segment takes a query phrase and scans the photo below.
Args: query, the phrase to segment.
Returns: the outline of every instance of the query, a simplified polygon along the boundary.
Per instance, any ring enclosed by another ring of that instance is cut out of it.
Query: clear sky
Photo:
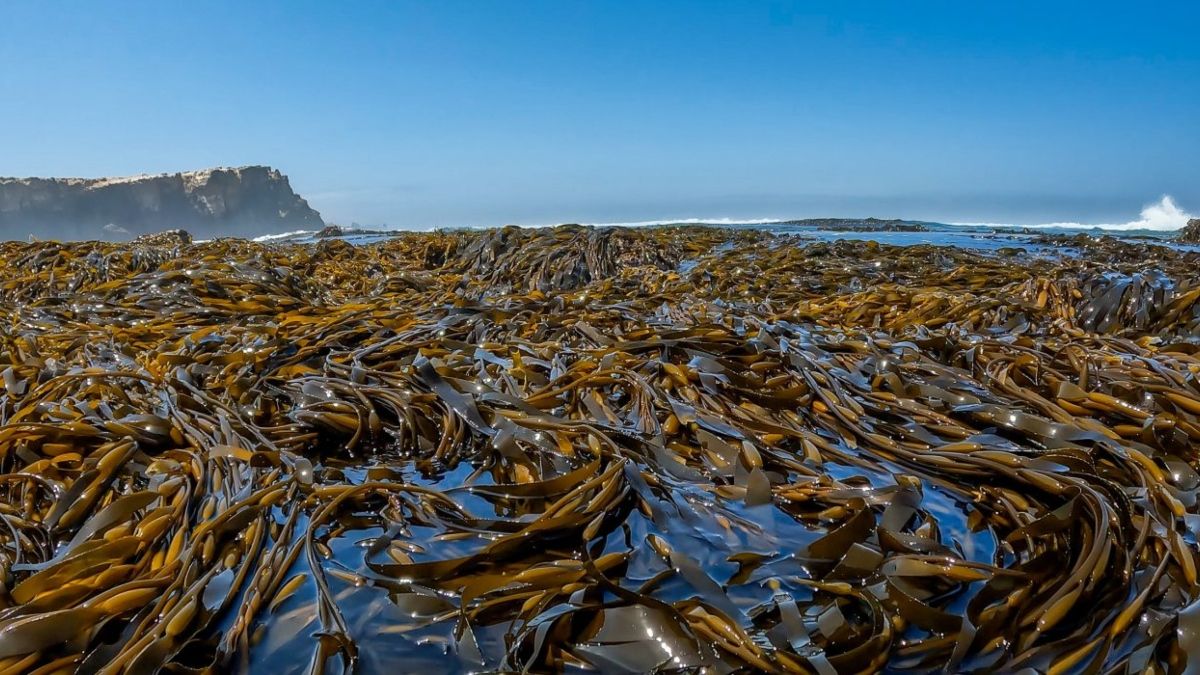
[[[269,164],[281,169],[328,221],[401,226],[626,221],[690,217],[874,216],[1026,223],[1051,221],[1124,222],[1167,193],[1195,214],[1200,205],[1200,2],[579,2],[568,0],[541,2],[44,2],[0,1],[0,175],[91,176],[161,172],[221,165]]]

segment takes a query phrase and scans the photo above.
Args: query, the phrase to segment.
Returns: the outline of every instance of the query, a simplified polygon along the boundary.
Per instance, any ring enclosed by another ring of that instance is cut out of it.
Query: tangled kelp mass
[[[275,246],[232,240],[191,245],[0,244],[0,373],[0,672],[224,672],[550,671],[863,672],[890,668],[922,671],[1179,672],[1200,667],[1197,555],[1200,419],[1200,256],[1160,247],[1086,238],[1057,242],[1073,255],[983,254],[931,246],[893,248],[869,242],[815,243],[757,232],[695,228],[628,230],[560,229],[408,234],[364,247],[338,240]]]

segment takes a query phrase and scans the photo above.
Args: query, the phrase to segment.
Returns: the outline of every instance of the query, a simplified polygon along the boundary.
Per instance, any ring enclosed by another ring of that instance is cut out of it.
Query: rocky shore
[[[1200,244],[1200,219],[1191,219],[1183,229],[1182,228],[1176,238],[1180,243],[1187,243]]]

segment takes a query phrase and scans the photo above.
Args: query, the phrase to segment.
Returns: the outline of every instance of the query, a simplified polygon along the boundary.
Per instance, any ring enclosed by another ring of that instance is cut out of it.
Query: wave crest
[[[1118,231],[1154,231],[1163,232],[1179,230],[1185,226],[1189,220],[1196,217],[1179,207],[1171,196],[1165,194],[1158,202],[1147,205],[1142,208],[1139,219],[1125,223],[1093,224],[1074,222],[1062,222],[1026,225],[1020,227],[1075,229],[1096,229]],[[966,226],[1013,227],[1013,224],[991,223],[954,223]]]

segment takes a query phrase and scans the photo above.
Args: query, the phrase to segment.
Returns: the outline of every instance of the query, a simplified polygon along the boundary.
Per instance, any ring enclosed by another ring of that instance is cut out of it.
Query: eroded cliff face
[[[181,228],[202,239],[224,236],[253,236],[301,229],[318,230],[325,226],[318,212],[293,191],[286,175],[263,165],[122,178],[0,178],[0,239],[25,239],[29,237],[66,240],[89,239],[120,240],[167,229]]]

